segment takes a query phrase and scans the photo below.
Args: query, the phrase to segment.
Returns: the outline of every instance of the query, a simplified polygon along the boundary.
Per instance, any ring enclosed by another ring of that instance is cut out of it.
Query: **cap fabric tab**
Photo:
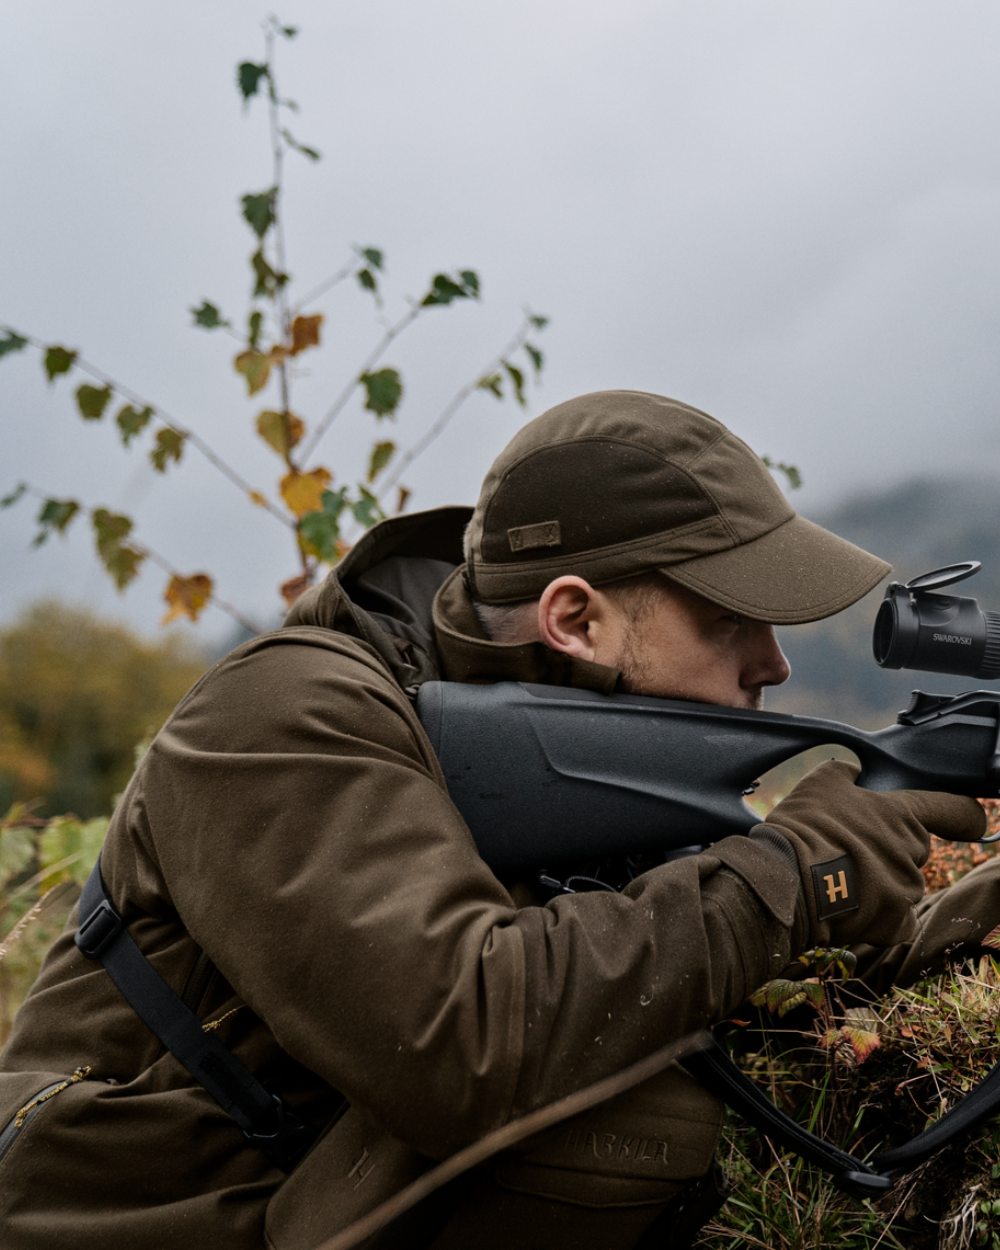
[[[557,520],[534,525],[510,528],[507,532],[511,551],[521,551],[546,547],[559,547],[562,542],[560,525]]]
[[[605,391],[584,395],[557,406],[523,427],[497,459],[486,479],[466,537],[467,574],[473,596],[485,603],[501,603],[536,597],[554,577],[572,573],[599,585],[657,569],[721,605],[768,623],[794,623],[820,619],[861,598],[890,571],[886,563],[795,514],[761,459],[723,425],[703,412],[665,397],[638,391]]]

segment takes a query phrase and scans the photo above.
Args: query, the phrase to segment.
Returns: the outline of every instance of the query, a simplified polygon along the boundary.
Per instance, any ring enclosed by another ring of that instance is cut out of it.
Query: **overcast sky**
[[[615,386],[666,392],[718,415],[759,450],[799,465],[807,482],[795,502],[804,513],[919,471],[994,473],[1000,455],[998,325],[1000,309],[1000,7],[991,0],[615,0],[341,0],[289,0],[278,15],[302,33],[279,48],[280,88],[302,106],[288,126],[324,160],[288,159],[286,217],[294,296],[338,270],[353,243],[383,248],[387,316],[397,318],[436,270],[474,267],[482,276],[482,302],[429,312],[386,355],[407,385],[395,436],[412,443],[515,330],[525,304],[553,320],[537,341],[547,358],[542,387],[530,389],[528,413],[477,395],[439,446],[406,475],[414,507],[473,501],[483,470],[523,419],[578,392]],[[272,174],[262,102],[242,110],[234,65],[261,58],[263,6],[249,0],[175,0],[169,5],[120,0],[5,5],[0,71],[4,123],[0,131],[0,324],[70,348],[219,447],[252,485],[271,491],[280,463],[248,430],[272,392],[248,400],[232,368],[233,341],[192,327],[189,308],[207,297],[236,319],[246,315],[251,234],[237,214],[240,194],[266,189]],[[7,454],[0,459],[0,496],[24,478],[44,492],[135,514],[144,540],[184,572],[211,571],[222,594],[265,624],[276,617],[276,584],[296,570],[287,532],[191,451],[165,478],[119,446],[108,421],[85,425],[74,412],[75,374],[49,387],[33,353],[0,359],[0,399]],[[41,595],[54,593],[155,631],[164,579],[154,569],[121,597],[100,572],[85,524],[34,553],[31,503],[0,513],[4,620]],[[380,335],[371,299],[344,285],[311,307],[326,314],[323,349],[302,357],[292,407],[308,420],[320,416]],[[374,430],[359,401],[345,411],[318,454],[341,482],[356,476]],[[219,613],[205,615],[208,634],[229,628]]]

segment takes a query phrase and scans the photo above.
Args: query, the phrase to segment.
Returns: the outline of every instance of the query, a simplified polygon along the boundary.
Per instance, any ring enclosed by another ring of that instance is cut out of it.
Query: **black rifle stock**
[[[952,697],[917,693],[896,724],[871,733],[834,721],[623,694],[604,695],[568,688],[516,683],[486,685],[428,682],[419,691],[417,710],[442,766],[451,797],[469,825],[483,859],[497,870],[526,869],[600,859],[615,854],[679,850],[747,832],[758,820],[741,797],[769,769],[811,747],[836,744],[849,748],[861,761],[859,783],[873,790],[916,788],[995,798],[1000,792],[1000,692],[976,691]]]

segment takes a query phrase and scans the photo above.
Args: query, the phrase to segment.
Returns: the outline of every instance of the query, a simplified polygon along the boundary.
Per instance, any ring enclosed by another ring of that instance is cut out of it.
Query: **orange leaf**
[[[204,574],[195,574],[188,577],[172,576],[163,597],[169,608],[161,623],[165,625],[180,617],[185,617],[193,621],[197,620],[201,612],[210,600],[213,592],[213,583],[211,578]]]
[[[300,518],[313,511],[319,511],[322,507],[322,495],[332,480],[332,474],[326,469],[321,467],[304,474],[294,469],[282,478],[280,485],[281,494],[292,513]]]
[[[312,584],[313,576],[311,572],[300,574],[285,581],[280,587],[280,591],[289,610],[296,601]]]
[[[318,346],[320,341],[319,331],[324,317],[322,313],[308,316],[298,316],[294,318],[291,328],[292,345],[289,353],[294,356],[310,347]]]
[[[268,502],[265,496],[260,492],[252,489],[249,493],[250,500],[257,506],[265,508],[268,506]]]

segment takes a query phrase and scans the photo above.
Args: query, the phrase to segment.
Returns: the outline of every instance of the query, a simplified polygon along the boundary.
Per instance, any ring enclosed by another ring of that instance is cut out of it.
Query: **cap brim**
[[[846,608],[872,590],[892,570],[889,564],[817,525],[797,515],[759,538],[732,548],[661,568],[663,573],[710,600],[749,617],[771,624],[798,624],[822,619]]]

